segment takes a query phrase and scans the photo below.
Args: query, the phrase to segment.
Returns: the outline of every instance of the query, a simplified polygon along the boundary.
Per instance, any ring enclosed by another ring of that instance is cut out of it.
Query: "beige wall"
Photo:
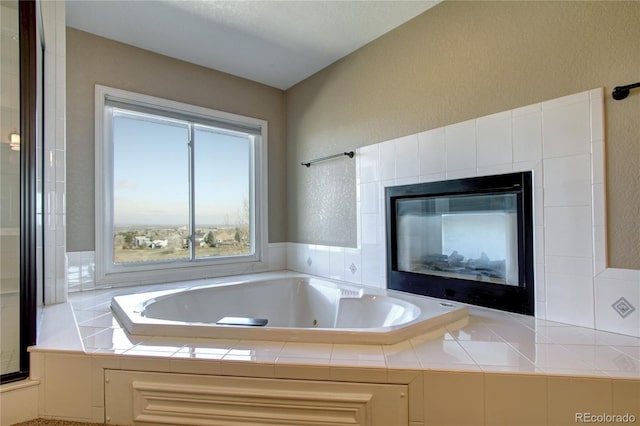
[[[94,251],[94,85],[99,84],[252,117],[268,120],[269,198],[269,242],[286,241],[286,217],[284,213],[286,204],[285,183],[285,96],[283,91],[260,84],[112,41],[67,27],[67,251]]]
[[[640,2],[479,2],[446,1],[302,82],[287,91],[288,238],[293,242],[356,246],[356,220],[355,161],[345,159],[328,162],[307,169],[298,165],[301,161],[335,153],[594,88],[605,87],[606,99],[609,259],[609,267],[640,269],[640,91],[636,90],[625,101],[613,101],[609,95],[614,86],[640,81],[640,55],[637,50],[640,37]]]

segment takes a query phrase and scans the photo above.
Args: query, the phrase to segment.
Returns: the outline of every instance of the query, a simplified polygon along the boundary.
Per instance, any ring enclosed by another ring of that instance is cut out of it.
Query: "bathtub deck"
[[[563,324],[515,314],[474,307],[469,307],[469,322],[465,325],[456,324],[392,345],[370,345],[253,341],[247,340],[193,339],[166,338],[128,335],[114,318],[109,307],[111,298],[115,295],[156,290],[158,285],[70,294],[68,303],[45,308],[45,319],[35,351],[59,350],[118,356],[125,364],[134,358],[149,357],[148,363],[169,364],[193,359],[208,362],[208,371],[226,374],[230,368],[235,372],[244,368],[267,377],[278,377],[287,372],[294,372],[301,366],[312,366],[318,379],[335,377],[333,370],[348,367],[363,367],[374,370],[402,369],[497,372],[640,379],[640,339],[633,337]]]

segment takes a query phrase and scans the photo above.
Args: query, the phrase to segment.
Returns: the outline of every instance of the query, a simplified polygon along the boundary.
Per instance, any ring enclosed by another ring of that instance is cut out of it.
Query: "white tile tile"
[[[538,161],[542,159],[542,125],[540,108],[532,113],[517,115],[514,113],[512,118],[513,146],[513,162]]]
[[[306,263],[308,263],[308,259],[312,260],[312,264],[310,265],[311,273],[318,276],[327,277],[330,275],[330,250],[329,246],[319,245],[311,245],[309,251],[309,256]]]
[[[583,103],[590,100],[590,95],[589,91],[581,92],[553,99],[542,102],[542,110],[550,110],[556,108],[569,106],[576,103]]]
[[[545,159],[543,164],[544,170],[544,206],[564,206],[591,205],[591,169],[590,154],[583,155]]]
[[[591,137],[592,141],[597,140],[602,140],[604,137],[604,131],[605,127],[604,122],[604,96],[602,88],[590,91],[590,101],[591,123]]]
[[[375,213],[379,213],[381,204],[380,199],[380,193],[381,191],[379,182],[369,182],[360,184],[360,213],[363,214]]]
[[[340,280],[344,280],[345,272],[345,268],[344,264],[345,262],[344,249],[341,247],[331,247],[330,252],[330,278]]]
[[[349,248],[345,248],[344,253],[344,280],[353,283],[362,283],[362,260],[361,251],[358,249]]]
[[[473,359],[478,365],[493,366],[522,366],[529,369],[532,366],[530,361],[525,357],[514,349],[511,345],[503,341],[488,342],[470,341],[461,341],[460,344],[464,349]]]
[[[591,370],[590,365],[585,362],[576,354],[572,353],[561,345],[553,344],[537,344],[536,349],[535,360],[533,360],[536,366],[545,370],[553,368],[557,368]]]
[[[590,111],[588,97],[586,100],[578,100],[578,102],[543,103],[543,118],[542,122],[543,136],[543,158],[549,158],[585,154],[590,153]]]
[[[395,165],[396,161],[395,147],[395,143],[392,139],[391,141],[383,142],[378,144],[379,148],[379,176],[380,180],[395,179],[396,175]]]
[[[419,146],[420,172],[421,176],[445,172],[445,132],[443,127],[424,132],[418,134]]]
[[[605,346],[577,345],[564,345],[565,348],[577,356],[583,361],[598,370],[605,371],[618,371],[628,373],[634,373],[640,377],[640,362],[628,355],[620,352],[611,347]]]
[[[592,196],[593,204],[592,202],[593,212],[593,222],[594,226],[606,226],[606,212],[605,189],[605,184],[593,184],[592,187]]]
[[[519,116],[533,114],[537,112],[540,112],[542,108],[542,104],[540,103],[535,103],[537,104],[533,104],[521,107],[511,110],[512,114],[513,117],[517,117]]]
[[[379,180],[379,147],[378,143],[373,145],[365,146],[358,149],[356,156],[359,161],[359,178],[361,183],[375,181]]]
[[[535,293],[536,301],[541,302],[546,301],[546,294],[545,267],[543,263],[536,263],[534,267],[535,279]]]
[[[605,181],[605,145],[603,140],[597,140],[591,142],[592,168],[592,182],[594,183],[603,184]]]
[[[320,343],[306,343],[286,342],[279,354],[280,357],[294,357],[308,359],[308,358],[317,359],[319,358],[328,361],[330,360],[332,351],[332,344]]]
[[[477,168],[473,168],[475,169],[462,169],[450,171],[447,171],[446,175],[446,179],[448,180],[453,179],[459,179],[473,177],[477,176]]]
[[[547,298],[546,303],[548,320],[556,321],[580,326],[593,328],[595,324],[594,311],[594,301],[593,278],[561,274],[554,274],[546,271],[546,288]]]
[[[607,257],[606,234],[606,226],[593,226],[594,243],[594,263],[593,261],[594,269],[594,277],[604,272],[607,268]]]
[[[396,174],[396,178],[401,178],[414,176],[417,177],[420,173],[419,166],[420,160],[419,155],[418,138],[418,134],[413,134],[395,140]]]
[[[512,164],[502,164],[500,165],[489,166],[483,167],[478,167],[476,175],[479,176],[487,176],[505,174],[510,173],[514,170]]]
[[[378,236],[380,232],[379,228],[380,228],[378,218],[379,220],[379,214],[361,214],[360,218],[361,222],[362,232],[361,237],[361,241],[363,245],[370,244],[377,244],[383,241],[378,241]]]
[[[382,288],[386,288],[386,263],[385,244],[363,244],[362,249],[362,284]]]
[[[477,168],[484,168],[497,165],[510,164],[513,162],[512,153],[512,144],[511,113],[508,111],[476,119]]]
[[[591,210],[589,206],[579,206],[575,207],[546,207],[544,211],[545,229],[545,255],[550,256],[584,257],[587,258],[592,258],[592,236]]]
[[[340,344],[334,344],[331,355],[332,360],[336,359],[358,361],[384,361],[385,356],[381,345],[362,345]]]
[[[560,256],[547,256],[545,259],[545,269],[546,273],[568,275],[578,277],[591,278],[592,276],[591,259],[587,258],[568,257]]]
[[[458,170],[467,169],[476,169],[476,132],[475,119],[445,127],[445,140],[446,162],[446,169],[447,173]]]
[[[457,365],[461,364],[468,365],[476,365],[475,361],[471,357],[462,347],[457,341],[451,340],[429,340],[425,341],[417,340],[411,340],[415,353],[418,358],[420,363],[423,368],[433,368],[433,364],[442,365]]]
[[[434,182],[444,180],[446,179],[446,175],[443,171],[443,173],[438,173],[422,175],[419,178],[419,182]]]
[[[640,285],[640,270],[632,269],[608,268],[601,274],[601,278],[619,280],[629,281],[637,283]]]
[[[595,290],[596,298],[595,302],[596,320],[596,326],[598,329],[617,333],[640,337],[640,287],[637,282],[630,280],[621,280],[602,278],[602,275],[595,278]],[[626,313],[620,308],[625,308],[625,304],[632,309]],[[615,310],[614,305],[618,305],[622,315]]]

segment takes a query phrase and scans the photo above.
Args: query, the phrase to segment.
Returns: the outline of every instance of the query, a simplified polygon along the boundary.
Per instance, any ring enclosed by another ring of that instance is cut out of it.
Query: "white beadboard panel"
[[[559,256],[592,258],[592,235],[591,210],[589,206],[570,206],[568,207],[547,207],[544,209],[545,219],[545,251],[547,256]]]
[[[513,161],[512,154],[512,138],[511,113],[507,111],[477,119],[476,124],[476,134],[477,156],[476,164],[479,169],[494,166],[507,164],[511,165]]]
[[[420,162],[419,157],[419,148],[418,135],[414,134],[397,139],[394,141],[395,145],[395,157],[396,163],[395,167],[396,173],[396,178],[417,177],[420,173],[419,166]]]
[[[419,171],[421,176],[434,175],[432,174],[444,173],[446,169],[445,134],[444,128],[438,128],[424,132],[418,134],[419,146]]]
[[[566,206],[591,205],[591,159],[589,154],[582,155],[545,159],[543,163],[544,171],[544,187],[545,191],[544,202],[544,207],[555,206]]]
[[[595,278],[596,310],[596,328],[602,330],[631,335],[640,337],[640,282],[637,280],[629,280],[605,278],[599,276]],[[622,298],[634,309],[624,316],[618,313],[613,306]]]
[[[583,93],[576,97],[571,96],[543,104],[543,118],[542,122],[543,136],[543,158],[549,158],[590,153],[591,127],[590,122],[590,102],[588,96]]]
[[[593,277],[588,277],[550,273],[546,271],[547,320],[571,324],[585,327],[594,328],[595,324],[594,313],[594,302]]]
[[[476,123],[474,119],[445,127],[445,141],[446,163],[446,169],[447,173],[457,170],[470,169],[476,170]]]

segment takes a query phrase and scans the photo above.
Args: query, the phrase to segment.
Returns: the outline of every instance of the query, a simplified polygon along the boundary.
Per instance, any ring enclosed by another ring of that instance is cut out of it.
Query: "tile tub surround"
[[[608,268],[606,260],[606,226],[604,114],[603,89],[584,92],[360,148],[356,152],[356,174],[358,217],[358,248],[352,249],[292,243],[287,246],[287,269],[381,287],[386,287],[384,187],[390,186],[532,170],[534,175],[535,271],[536,317],[586,327],[640,337],[640,271]]]
[[[470,307],[470,320],[393,345],[370,345],[274,342],[244,340],[143,338],[128,335],[114,318],[109,308],[111,297],[133,291],[141,292],[159,289],[154,286],[90,291],[70,294],[68,302],[47,307],[38,346],[32,348],[33,379],[40,380],[41,417],[83,419],[102,422],[104,414],[104,369],[111,369],[268,378],[385,383],[406,383],[410,385],[410,419],[413,426],[425,424],[574,424],[573,412],[621,414],[630,413],[640,418],[640,339],[606,332],[482,308]],[[525,410],[530,418],[518,417],[518,410]],[[66,398],[70,391],[78,398]],[[463,403],[465,410],[453,409]]]

